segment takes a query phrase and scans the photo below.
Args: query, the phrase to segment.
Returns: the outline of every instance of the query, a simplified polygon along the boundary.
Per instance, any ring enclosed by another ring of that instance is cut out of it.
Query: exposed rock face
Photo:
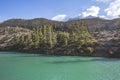
[[[104,55],[106,54],[106,56],[115,57],[120,57],[120,53],[119,55],[120,51],[120,29],[116,30],[106,31],[103,31],[94,33],[95,41],[96,39],[98,44],[100,44],[95,47],[96,53],[98,53]]]

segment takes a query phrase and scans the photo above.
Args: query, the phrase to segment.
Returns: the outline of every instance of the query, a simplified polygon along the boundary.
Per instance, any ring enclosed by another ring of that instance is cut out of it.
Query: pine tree
[[[48,31],[47,29],[48,35],[48,43],[51,49],[53,47],[53,43],[52,38],[53,37],[52,34],[52,27],[50,26],[48,26]]]

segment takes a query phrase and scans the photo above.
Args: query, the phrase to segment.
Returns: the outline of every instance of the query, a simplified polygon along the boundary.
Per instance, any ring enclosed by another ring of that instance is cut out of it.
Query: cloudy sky
[[[99,17],[109,19],[118,18],[120,15],[120,0],[0,0],[0,21],[2,21],[13,18],[22,18],[26,19],[39,18],[46,18],[59,21],[62,21],[67,18],[73,18],[78,16],[82,18],[89,16]]]

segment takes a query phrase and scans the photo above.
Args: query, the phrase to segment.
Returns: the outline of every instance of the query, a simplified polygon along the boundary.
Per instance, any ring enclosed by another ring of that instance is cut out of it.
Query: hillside
[[[75,20],[70,20],[66,22],[62,22],[54,21],[42,18],[37,18],[35,19],[28,20],[22,19],[11,19],[0,23],[0,50],[4,51],[8,50],[9,51],[14,51],[29,52],[42,53],[46,54],[63,55],[72,55],[91,56],[95,56],[120,57],[120,23],[120,19],[107,20],[98,18],[83,19]]]
[[[18,27],[8,27],[6,28],[0,28],[0,50],[9,50],[9,48],[13,46],[14,44],[15,46],[15,42],[13,40],[16,38],[14,37],[24,36],[30,34],[32,31],[31,30]]]
[[[9,26],[11,27],[15,27],[20,26],[18,27],[28,28],[30,29],[36,27],[40,27],[44,25],[51,25],[57,29],[63,30],[64,28],[64,30],[67,29],[65,30],[71,29],[71,28],[73,25],[81,23],[83,21],[87,23],[88,27],[90,30],[91,31],[106,30],[120,29],[120,25],[119,21],[120,23],[120,18],[111,20],[107,20],[99,18],[81,19],[75,20],[71,20],[64,22],[62,22],[54,21],[42,18],[36,18],[34,19],[27,20],[23,19],[12,19],[5,21],[1,23],[0,22],[0,27],[5,27]]]

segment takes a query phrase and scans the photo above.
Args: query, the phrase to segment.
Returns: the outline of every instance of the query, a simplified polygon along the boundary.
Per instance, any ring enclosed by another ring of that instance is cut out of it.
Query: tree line
[[[87,51],[91,53],[93,52],[93,48],[92,47],[93,41],[91,35],[87,26],[85,22],[81,22],[81,24],[76,24],[78,23],[74,24],[74,25],[70,31],[59,30],[55,30],[51,25],[44,25],[40,27],[33,28],[30,32],[29,34],[25,35],[17,35],[19,36],[14,35],[14,39],[13,37],[12,42],[14,43],[14,47],[17,49],[22,50],[53,50],[57,48],[66,49],[68,49],[72,47],[73,49],[78,50],[79,50],[80,53],[83,53]],[[5,33],[8,31],[4,30]],[[12,30],[15,32],[16,32],[16,30]]]

